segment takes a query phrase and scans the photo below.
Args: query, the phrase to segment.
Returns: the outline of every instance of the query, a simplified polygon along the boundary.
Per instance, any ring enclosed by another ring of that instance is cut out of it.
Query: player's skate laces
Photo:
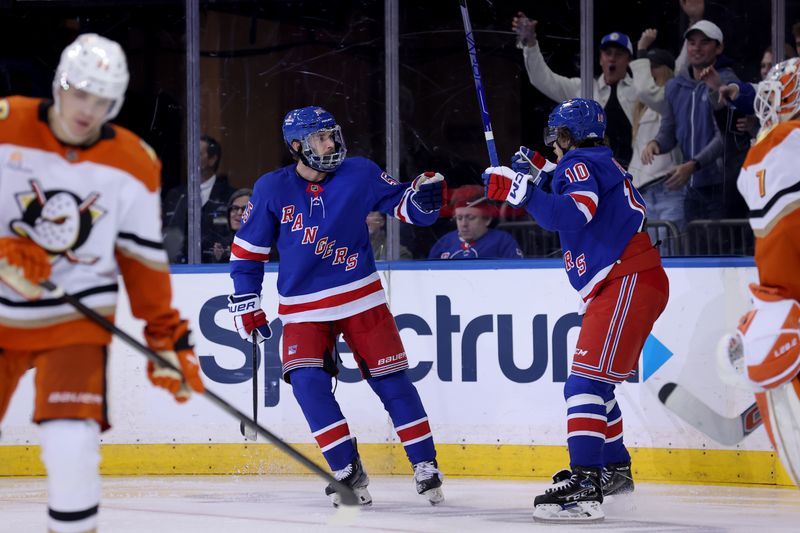
[[[535,498],[533,516],[536,521],[594,521],[604,519],[604,514],[600,506],[603,501],[603,495],[601,489],[601,474],[599,469],[589,468],[576,466],[572,471],[563,470],[553,476],[554,485]]]
[[[372,498],[367,488],[369,482],[369,478],[361,463],[360,456],[356,456],[355,460],[342,469],[334,472],[334,478],[344,484],[352,488],[361,505],[372,505]],[[342,500],[341,496],[333,485],[329,484],[325,490],[326,495],[330,496],[334,507],[338,507]]]
[[[414,481],[416,485],[417,492],[427,498],[431,505],[436,505],[444,501],[444,496],[441,488],[443,479],[443,475],[438,469],[438,464],[436,460],[431,461],[423,461],[413,465],[414,473]]]
[[[604,497],[632,493],[634,490],[634,481],[632,477],[631,466],[630,461],[623,463],[612,463],[607,465],[602,469],[601,478],[601,482],[602,492]]]

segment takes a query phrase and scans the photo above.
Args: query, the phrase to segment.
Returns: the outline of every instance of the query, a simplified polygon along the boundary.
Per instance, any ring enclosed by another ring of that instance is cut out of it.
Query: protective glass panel
[[[203,207],[201,234],[203,262],[228,262],[231,242],[241,214],[233,210],[235,203],[243,203],[257,179],[263,174],[294,163],[281,134],[282,118],[292,109],[313,105],[322,106],[332,114],[341,128],[349,156],[366,156],[382,166],[385,160],[384,111],[383,2],[360,2],[346,5],[327,2],[276,2],[208,3],[201,10],[200,118],[201,132],[218,142],[222,157],[204,159],[201,146],[201,171],[205,180],[216,173],[215,182]],[[278,260],[277,247],[272,246],[270,261]]]

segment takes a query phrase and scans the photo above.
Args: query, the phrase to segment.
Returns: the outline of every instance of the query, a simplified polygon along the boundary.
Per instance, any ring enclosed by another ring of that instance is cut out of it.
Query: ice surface
[[[336,524],[337,516],[323,492],[325,483],[313,477],[263,476],[177,476],[172,477],[146,477],[104,478],[99,531],[116,533],[199,532],[243,533],[248,532],[370,531],[381,532],[490,532],[573,531],[579,526],[535,524],[531,516],[533,498],[547,486],[543,481],[512,481],[456,478],[445,478],[446,503],[434,508],[415,493],[410,476],[373,477],[369,487],[374,499],[373,506],[360,511],[347,524]],[[664,485],[639,483],[634,495],[605,503],[606,520],[598,524],[586,525],[580,529],[632,532],[755,531],[797,531],[800,520],[800,490],[772,488],[686,485]],[[46,531],[46,483],[42,478],[0,478],[0,532]]]

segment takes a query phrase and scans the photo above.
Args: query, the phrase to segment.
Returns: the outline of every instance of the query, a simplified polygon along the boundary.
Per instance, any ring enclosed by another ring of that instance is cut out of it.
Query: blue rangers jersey
[[[475,241],[467,242],[458,237],[458,231],[453,231],[445,235],[434,244],[429,253],[429,259],[467,259],[490,258],[522,258],[523,254],[518,244],[512,236],[506,232],[490,228],[485,234]]]
[[[438,211],[424,213],[412,202],[413,184],[401,185],[370,160],[359,157],[346,158],[339,168],[317,183],[306,181],[297,174],[294,164],[263,175],[256,181],[253,194],[242,216],[242,225],[235,236],[231,249],[231,274],[237,294],[260,293],[263,280],[263,262],[268,261],[272,247],[277,244],[280,257],[278,281],[279,305],[278,314],[283,323],[329,321],[351,316],[387,302],[377,271],[365,220],[369,211],[380,211],[405,222],[421,225],[431,225],[438,217]]]
[[[632,184],[632,176],[613,159],[611,149],[605,146],[571,149],[559,162],[553,174],[552,194],[535,187],[526,208],[542,227],[559,233],[565,266],[571,284],[579,293],[584,303],[588,303],[622,255],[634,235],[643,230],[646,213],[645,202]]]

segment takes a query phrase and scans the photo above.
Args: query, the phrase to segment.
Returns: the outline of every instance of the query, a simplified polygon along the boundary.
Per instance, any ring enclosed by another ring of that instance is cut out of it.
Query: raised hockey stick
[[[257,379],[258,369],[257,365],[258,353],[258,348],[257,335],[254,329],[252,340],[252,368],[253,420],[257,426],[258,422],[257,417],[258,409],[258,390]],[[254,428],[246,424],[243,419],[240,423],[240,430],[243,436],[248,440],[257,441],[257,434]]]
[[[270,441],[282,451],[301,464],[310,471],[334,486],[342,496],[343,505],[359,507],[358,499],[351,488],[336,480],[332,475],[321,468],[300,452],[270,431],[260,425],[219,396],[207,388],[203,395],[221,409],[237,419],[245,421],[249,425],[259,434]],[[62,299],[99,326],[120,338],[154,363],[181,373],[181,369],[122,330],[98,313],[85,305],[76,297],[64,291],[49,280],[39,284],[44,288],[54,293],[54,297]]]
[[[686,422],[718,443],[730,446],[736,445],[761,425],[763,421],[756,403],[754,403],[744,410],[740,415],[730,418],[719,414],[683,387],[675,383],[665,383],[659,391],[658,396],[660,401],[670,410]]]
[[[476,46],[468,10],[466,0],[459,0],[468,49],[471,61],[472,71],[476,89],[479,106],[483,123],[486,143],[489,154],[490,163],[492,167],[500,166],[496,150],[492,127],[484,93],[478,62]]]

